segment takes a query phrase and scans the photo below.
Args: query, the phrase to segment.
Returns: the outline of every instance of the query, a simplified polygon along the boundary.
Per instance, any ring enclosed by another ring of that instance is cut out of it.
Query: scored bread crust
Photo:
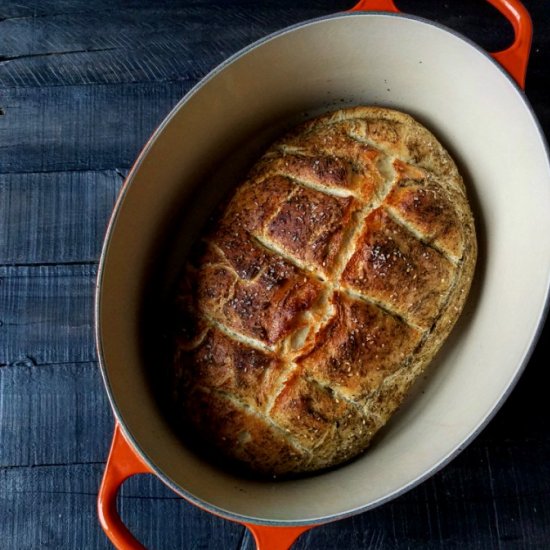
[[[405,113],[378,107],[354,107],[333,112],[304,123],[273,144],[253,168],[191,254],[176,297],[178,320],[173,369],[174,395],[180,415],[199,437],[229,457],[261,474],[282,475],[314,471],[341,464],[365,450],[375,434],[390,418],[441,346],[461,312],[472,280],[477,252],[474,223],[461,176],[448,153],[428,130]]]

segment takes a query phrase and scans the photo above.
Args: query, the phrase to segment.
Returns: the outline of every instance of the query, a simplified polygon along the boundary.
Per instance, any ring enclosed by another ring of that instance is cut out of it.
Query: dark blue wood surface
[[[260,3],[249,0],[133,1],[0,0],[0,549],[71,548],[111,548],[95,517],[96,498],[114,422],[101,382],[93,340],[93,296],[98,257],[106,224],[125,174],[151,132],[186,91],[225,58],[255,40],[285,26],[350,7],[344,0],[274,1]],[[487,428],[457,459],[425,483],[387,505],[352,518],[312,530],[298,541],[296,549],[423,548],[550,548],[550,375],[544,350],[550,331],[547,324],[538,346],[517,388]],[[152,476],[139,476],[125,483],[118,503],[124,520],[148,548],[251,549],[254,543],[244,528],[206,513],[184,502]],[[481,0],[442,3],[436,0],[396,0],[402,9],[448,24],[492,51],[507,45],[512,35],[509,25]],[[525,0],[536,26],[526,91],[545,133],[550,136],[550,6],[541,0]]]

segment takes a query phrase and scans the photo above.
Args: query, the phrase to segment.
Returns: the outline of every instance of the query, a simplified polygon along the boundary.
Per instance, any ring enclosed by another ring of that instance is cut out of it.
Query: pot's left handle
[[[117,495],[121,485],[128,478],[137,474],[154,473],[151,469],[141,458],[127,439],[117,421],[114,430],[113,439],[104,474],[98,496],[98,513],[100,522],[107,536],[118,550],[147,550],[144,546],[135,538],[123,523],[118,513],[116,506]],[[258,550],[288,550],[299,536],[314,526],[271,526],[243,523],[253,534]]]
[[[118,550],[145,550],[144,546],[135,538],[122,522],[116,507],[116,499],[120,487],[127,478],[137,474],[152,473],[150,468],[135,451],[124,435],[118,421],[115,426],[112,444],[98,496],[98,513],[100,522],[107,536]]]

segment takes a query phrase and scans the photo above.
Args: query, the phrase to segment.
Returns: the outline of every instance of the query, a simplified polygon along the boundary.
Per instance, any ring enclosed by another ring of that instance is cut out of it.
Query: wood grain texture
[[[97,362],[84,362],[42,366],[26,365],[20,363],[0,369],[0,385],[2,397],[0,413],[2,421],[0,425],[0,468],[13,465],[29,467],[77,463],[102,463],[108,451],[109,440],[107,436],[111,428],[113,420],[111,414],[98,414],[98,411],[108,411],[108,403],[103,387]],[[20,445],[23,435],[30,441],[32,445]],[[51,438],[56,440],[55,446],[48,443]],[[90,440],[98,441],[96,445],[89,445]]]
[[[95,361],[96,357],[93,331],[93,296],[97,271],[96,265],[73,265],[0,267],[0,330],[2,345],[0,349],[0,365],[22,366]]]
[[[110,439],[113,419],[100,379],[93,337],[93,295],[101,238],[121,182],[147,138],[170,109],[199,79],[234,52],[273,31],[304,20],[347,9],[354,3],[342,0],[311,0],[298,5],[293,0],[226,0],[174,2],[170,0],[96,0],[6,0],[0,3],[0,545],[1,549],[72,548],[112,548],[96,521],[96,496]],[[425,483],[390,503],[372,511],[312,530],[297,541],[296,549],[466,548],[481,549],[549,548],[550,544],[550,437],[547,390],[550,382],[546,349],[550,331],[549,322],[518,386],[487,428],[457,459]],[[139,476],[125,483],[119,503],[124,520],[149,548],[253,549],[252,539],[244,528],[212,516],[183,501],[152,476]],[[459,30],[488,50],[503,49],[511,40],[511,28],[487,3],[476,0],[443,3],[432,0],[395,0],[400,8]],[[550,104],[548,100],[550,47],[550,12],[545,2],[524,0],[536,26],[527,80],[527,95],[545,132],[550,134]]]
[[[18,172],[41,172],[87,170],[101,170],[130,167],[146,141],[158,124],[190,87],[185,82],[136,84],[31,88],[6,88],[2,94],[2,106],[4,113],[1,118],[0,137],[3,173]]]
[[[124,176],[121,171],[95,171],[10,174],[0,174],[0,217],[2,224],[0,235],[0,265],[75,263],[97,262],[108,221]]]
[[[172,80],[197,80],[232,54],[268,33],[305,19],[324,14],[324,10],[267,6],[255,17],[245,17],[238,6],[225,10],[223,4],[214,2],[210,5],[176,5],[160,7],[155,2],[140,6],[132,4],[128,9],[118,11],[105,7],[86,13],[85,17],[80,13],[44,17],[37,34],[34,19],[26,17],[4,20],[3,31],[7,33],[6,48],[2,53],[0,68],[0,83],[7,87],[24,87],[107,83],[154,82]],[[210,21],[207,29],[200,25],[205,20]],[[95,31],[101,27],[101,34]]]

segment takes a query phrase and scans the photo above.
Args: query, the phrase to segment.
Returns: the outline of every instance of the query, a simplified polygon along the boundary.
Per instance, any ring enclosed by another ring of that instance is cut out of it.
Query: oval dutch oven
[[[116,494],[122,482],[131,475],[151,472],[187,500],[212,513],[246,525],[252,532],[259,548],[288,548],[300,533],[314,526],[369,510],[397,496],[426,479],[457,455],[479,432],[507,397],[531,354],[546,314],[550,272],[550,168],[543,134],[522,91],[531,41],[531,20],[518,0],[488,0],[513,23],[515,40],[508,50],[489,55],[460,35],[432,22],[398,13],[391,0],[363,0],[349,12],[303,23],[260,40],[215,69],[180,101],[146,144],[125,182],[109,226],[101,258],[96,297],[96,338],[103,378],[116,419],[114,437],[97,504],[101,523],[116,548],[143,548],[123,525],[116,511]],[[279,122],[328,108],[327,97],[355,104],[380,104],[409,112],[433,131],[455,157],[465,178],[476,219],[481,254],[467,308],[418,392],[389,423],[382,436],[363,457],[335,470],[304,479],[281,482],[263,482],[237,477],[210,464],[185,447],[166,421],[150,384],[150,362],[143,350],[141,319],[145,295],[157,292],[146,277],[160,247],[171,238],[168,220],[181,219],[179,250],[182,254],[206,211],[225,190],[204,182],[211,167],[231,158],[224,182],[239,163],[243,167],[277,129]]]

